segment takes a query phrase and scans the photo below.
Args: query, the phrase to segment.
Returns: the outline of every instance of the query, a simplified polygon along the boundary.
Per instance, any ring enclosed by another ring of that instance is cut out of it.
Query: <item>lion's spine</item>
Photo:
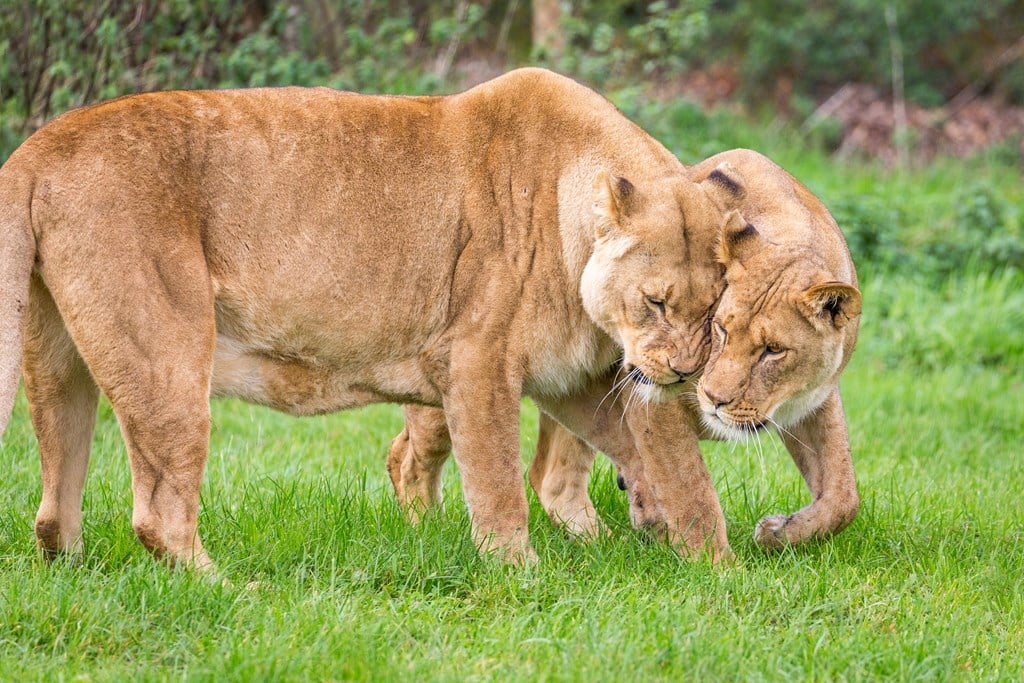
[[[35,257],[36,245],[30,221],[31,185],[24,177],[14,171],[10,162],[0,171],[0,439],[4,433],[12,412],[21,372],[24,320],[27,308],[31,273]]]

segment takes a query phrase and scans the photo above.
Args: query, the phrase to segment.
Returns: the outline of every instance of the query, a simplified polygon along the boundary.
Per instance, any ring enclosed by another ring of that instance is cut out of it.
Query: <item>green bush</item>
[[[459,37],[477,38],[484,17],[481,3],[471,3],[461,21],[453,23],[457,2],[406,3],[393,11],[391,2],[355,0],[331,3],[262,2],[258,0],[162,0],[150,3],[95,3],[84,0],[0,0],[0,160],[4,159],[26,135],[65,110],[129,93],[158,89],[326,84],[341,88],[380,92],[435,91],[440,84],[427,57],[435,53],[440,43]]]
[[[140,4],[123,2],[95,3],[82,0],[27,0],[14,9],[12,0],[0,0],[6,6],[0,13],[0,36],[5,36],[5,58],[0,63],[0,94],[4,107],[4,136],[23,136],[63,110],[133,92],[157,89],[212,87],[222,83],[223,64],[245,32],[249,3],[214,0],[199,2],[176,0]],[[256,33],[270,34],[273,25],[258,26]]]
[[[950,229],[936,232],[922,247],[922,252],[930,269],[941,276],[962,272],[970,267],[986,269],[992,271],[1008,268],[1024,269],[1024,237],[1018,220],[1011,220],[1011,216],[1016,213],[1007,201],[998,195],[989,186],[978,184],[966,188],[957,194],[955,202],[955,216]]]
[[[877,196],[866,195],[864,196],[845,196],[834,202],[829,208],[844,234],[855,263],[863,267],[892,267],[905,261],[907,254],[906,248],[897,237],[906,220],[901,210]]]
[[[1024,364],[1024,275],[1012,267],[993,273],[988,269],[967,267],[964,271],[937,284],[927,278],[915,276],[911,273],[875,274],[862,284],[865,302],[859,343],[868,349],[868,353],[894,367],[917,367],[931,371],[956,366],[986,366],[1017,373]]]
[[[826,3],[807,3],[800,0],[720,0],[710,14],[710,43],[716,49],[703,52],[702,62],[735,61],[739,66],[741,92],[753,102],[778,94],[775,90],[784,82],[794,95],[811,94],[816,100],[827,96],[849,81],[864,82],[888,89],[892,82],[890,31],[885,16],[887,6],[895,10],[897,35],[902,49],[906,97],[926,105],[937,106],[966,86],[980,80],[997,52],[1019,38],[1019,28],[1024,20],[1024,6],[1017,0],[922,2],[915,0],[891,0],[883,4],[870,0],[838,0]],[[1016,72],[1007,69],[1007,78],[1013,79]],[[1003,91],[1013,96],[1012,86]]]
[[[563,23],[569,48],[554,61],[554,67],[593,83],[621,86],[639,78],[666,77],[679,74],[691,65],[708,35],[708,0],[684,0],[680,2],[664,2],[638,3],[619,0],[585,0],[575,4],[573,13],[564,18]]]

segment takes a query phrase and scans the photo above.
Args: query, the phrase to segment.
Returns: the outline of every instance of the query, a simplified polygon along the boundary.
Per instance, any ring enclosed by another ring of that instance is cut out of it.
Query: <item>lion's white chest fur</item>
[[[558,332],[538,328],[536,350],[531,359],[524,385],[524,394],[554,397],[570,394],[581,388],[586,381],[603,372],[617,360],[621,353],[619,346],[593,325],[586,324],[582,329],[564,329]]]

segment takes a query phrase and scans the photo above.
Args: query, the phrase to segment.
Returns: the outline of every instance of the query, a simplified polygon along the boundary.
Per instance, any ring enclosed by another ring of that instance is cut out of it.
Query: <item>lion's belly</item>
[[[393,283],[396,268],[383,263],[377,278],[358,282],[359,270],[336,264],[339,258],[291,251],[272,261],[274,267],[248,271],[252,262],[241,260],[213,276],[217,338],[211,392],[214,396],[232,396],[298,415],[321,414],[378,402],[440,403],[434,385],[426,378],[419,359],[439,328],[447,298],[441,293],[444,277],[409,274],[410,286],[400,287]],[[309,273],[304,277],[281,274],[297,272],[302,259]],[[267,262],[269,256],[262,255],[253,262]]]
[[[409,402],[439,404],[440,398],[433,386],[426,378],[415,359],[375,361],[364,359],[360,362],[343,362],[314,355],[304,357],[284,356],[224,335],[218,335],[211,388],[212,396],[235,397],[294,415],[311,415],[327,413],[377,402]]]

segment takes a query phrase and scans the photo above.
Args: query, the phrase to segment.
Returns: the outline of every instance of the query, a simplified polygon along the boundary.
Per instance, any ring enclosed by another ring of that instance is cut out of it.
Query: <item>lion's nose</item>
[[[713,404],[716,409],[721,407],[729,403],[729,400],[721,397],[721,396],[714,393],[706,388],[703,389],[705,395],[709,401]]]
[[[691,368],[683,369],[678,368],[670,361],[669,368],[679,377],[679,381],[684,382],[696,375],[699,370],[699,367],[695,366]]]

